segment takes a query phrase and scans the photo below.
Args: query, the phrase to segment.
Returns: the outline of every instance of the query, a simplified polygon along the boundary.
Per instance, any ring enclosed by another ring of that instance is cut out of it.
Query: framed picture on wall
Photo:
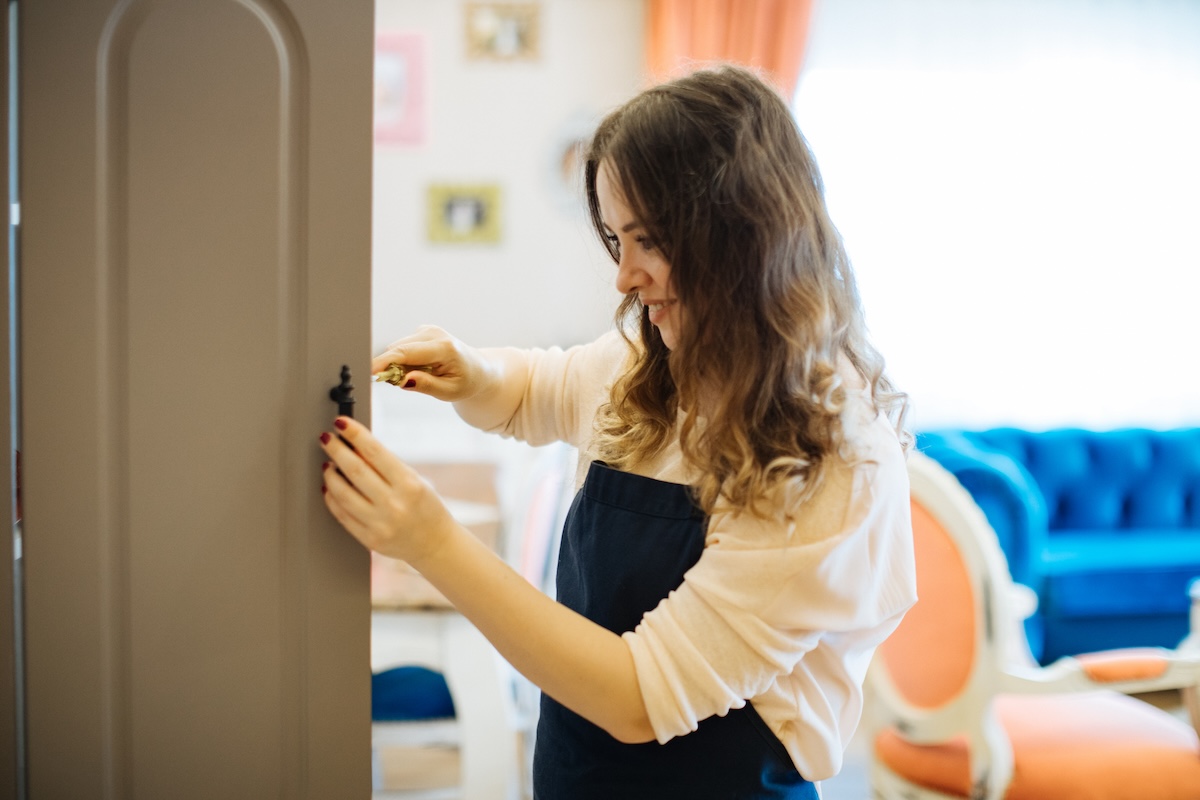
[[[374,135],[376,144],[417,145],[424,143],[426,133],[426,44],[424,34],[401,32],[381,32],[376,36],[374,100]]]
[[[465,6],[465,19],[466,51],[468,59],[500,61],[534,60],[539,56],[539,26],[540,4],[536,2],[467,2]]]
[[[435,184],[428,187],[427,197],[428,215],[428,240],[435,243],[495,243],[501,240],[501,190],[497,184]]]

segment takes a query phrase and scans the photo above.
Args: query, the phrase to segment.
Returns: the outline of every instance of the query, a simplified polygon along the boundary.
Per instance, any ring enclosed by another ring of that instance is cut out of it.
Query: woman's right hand
[[[408,370],[404,376],[402,386],[405,390],[423,393],[444,401],[455,402],[468,399],[495,386],[500,380],[495,368],[480,351],[465,344],[437,326],[422,326],[413,334],[394,342],[382,353],[372,360],[371,370],[374,376],[397,363]]]

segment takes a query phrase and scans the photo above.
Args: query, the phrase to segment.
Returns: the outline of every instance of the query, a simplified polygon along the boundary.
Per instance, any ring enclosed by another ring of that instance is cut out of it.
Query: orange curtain
[[[764,71],[789,101],[795,93],[803,58],[814,0],[646,0],[647,69],[652,80],[657,81],[673,77],[705,62],[733,62]]]

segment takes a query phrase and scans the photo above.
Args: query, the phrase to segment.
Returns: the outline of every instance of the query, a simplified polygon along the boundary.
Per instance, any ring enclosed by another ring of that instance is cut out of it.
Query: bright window
[[[822,169],[830,208],[858,275],[869,327],[898,384],[912,395],[914,426],[1014,424],[1032,428],[1075,424],[1100,428],[1139,423],[1157,427],[1200,423],[1200,47],[1200,3],[1168,0],[826,0],[818,2],[796,102],[796,115]]]

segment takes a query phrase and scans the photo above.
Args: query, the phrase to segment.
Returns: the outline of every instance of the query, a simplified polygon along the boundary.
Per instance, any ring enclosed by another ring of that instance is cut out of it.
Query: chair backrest
[[[1011,584],[1003,554],[982,512],[950,472],[928,457],[913,451],[908,462],[910,481],[918,600],[894,633],[880,646],[873,669],[873,683],[894,698],[915,709],[940,708],[966,697],[996,679],[1000,665],[998,654],[1006,652],[1012,627],[1003,621],[1007,614],[996,598],[1003,597]]]
[[[565,513],[574,489],[573,480],[577,455],[575,449],[560,441],[544,447],[536,456],[523,477],[520,495],[517,499],[508,534],[510,538],[509,560],[528,581],[548,593],[552,593],[554,576],[554,563]]]

